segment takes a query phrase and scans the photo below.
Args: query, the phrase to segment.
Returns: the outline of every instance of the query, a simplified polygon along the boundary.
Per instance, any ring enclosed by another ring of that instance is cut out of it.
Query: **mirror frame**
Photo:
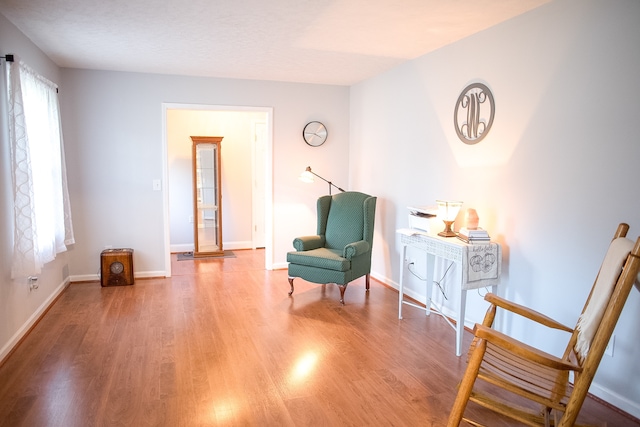
[[[218,256],[224,254],[222,242],[222,232],[221,179],[221,142],[224,137],[194,136],[190,136],[193,143],[192,148],[192,181],[193,195],[194,217],[194,249],[193,253],[194,257]],[[197,148],[199,144],[210,144],[216,145],[215,172],[216,179],[215,198],[217,205],[217,220],[215,230],[218,244],[218,250],[212,251],[200,251],[199,234],[198,195]]]

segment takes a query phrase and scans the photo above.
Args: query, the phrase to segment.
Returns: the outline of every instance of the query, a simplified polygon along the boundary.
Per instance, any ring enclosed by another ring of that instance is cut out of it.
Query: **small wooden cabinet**
[[[101,252],[101,287],[111,286],[134,285],[133,254],[133,249],[124,248],[122,249],[108,249]]]

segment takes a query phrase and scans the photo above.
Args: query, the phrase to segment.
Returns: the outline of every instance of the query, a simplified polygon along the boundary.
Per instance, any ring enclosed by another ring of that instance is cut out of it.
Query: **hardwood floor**
[[[351,283],[345,294],[346,306],[340,306],[337,286],[320,286],[296,280],[296,291],[290,299],[286,271],[264,271],[263,251],[236,251],[236,258],[173,261],[173,278],[137,280],[134,286],[101,288],[99,282],[71,284],[40,322],[0,368],[0,426],[334,426],[444,426],[455,395],[455,388],[465,367],[465,357],[454,357],[454,332],[439,318],[406,306],[403,321],[397,320],[397,292],[372,280],[370,293],[365,292],[363,278]],[[602,426],[640,426],[638,423],[593,400],[586,401],[580,420]],[[491,427],[515,425],[476,409]],[[471,336],[467,332],[464,344],[468,348]]]

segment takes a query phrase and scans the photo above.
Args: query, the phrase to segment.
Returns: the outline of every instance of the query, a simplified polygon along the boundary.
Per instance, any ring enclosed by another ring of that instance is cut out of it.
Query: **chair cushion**
[[[612,241],[606,255],[600,270],[589,301],[588,305],[579,318],[577,328],[579,332],[575,350],[580,354],[582,358],[586,358],[588,352],[593,338],[595,334],[609,302],[612,293],[618,279],[622,271],[623,265],[634,245],[634,242],[626,238],[621,237]]]
[[[348,271],[351,267],[351,262],[341,256],[341,250],[335,250],[324,248],[320,248],[311,250],[298,252],[287,252],[287,261],[295,264],[339,271]]]
[[[364,208],[364,201],[370,197],[366,194],[355,192],[348,192],[335,195],[332,199],[328,215],[325,236],[326,240],[325,247],[342,250],[347,244],[365,239],[364,238],[364,223],[365,219]]]

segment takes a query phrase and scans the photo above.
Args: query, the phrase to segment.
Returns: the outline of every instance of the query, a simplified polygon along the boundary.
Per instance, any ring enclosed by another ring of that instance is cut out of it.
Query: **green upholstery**
[[[376,198],[360,192],[345,192],[330,196],[320,197],[317,202],[317,235],[299,237],[293,240],[294,251],[287,254],[289,280],[291,288],[289,295],[293,293],[293,279],[299,277],[307,281],[321,284],[334,283],[340,286],[341,300],[344,305],[344,292],[348,283],[362,276],[366,276],[366,288],[369,289],[369,276],[371,264],[371,254],[375,216]]]

